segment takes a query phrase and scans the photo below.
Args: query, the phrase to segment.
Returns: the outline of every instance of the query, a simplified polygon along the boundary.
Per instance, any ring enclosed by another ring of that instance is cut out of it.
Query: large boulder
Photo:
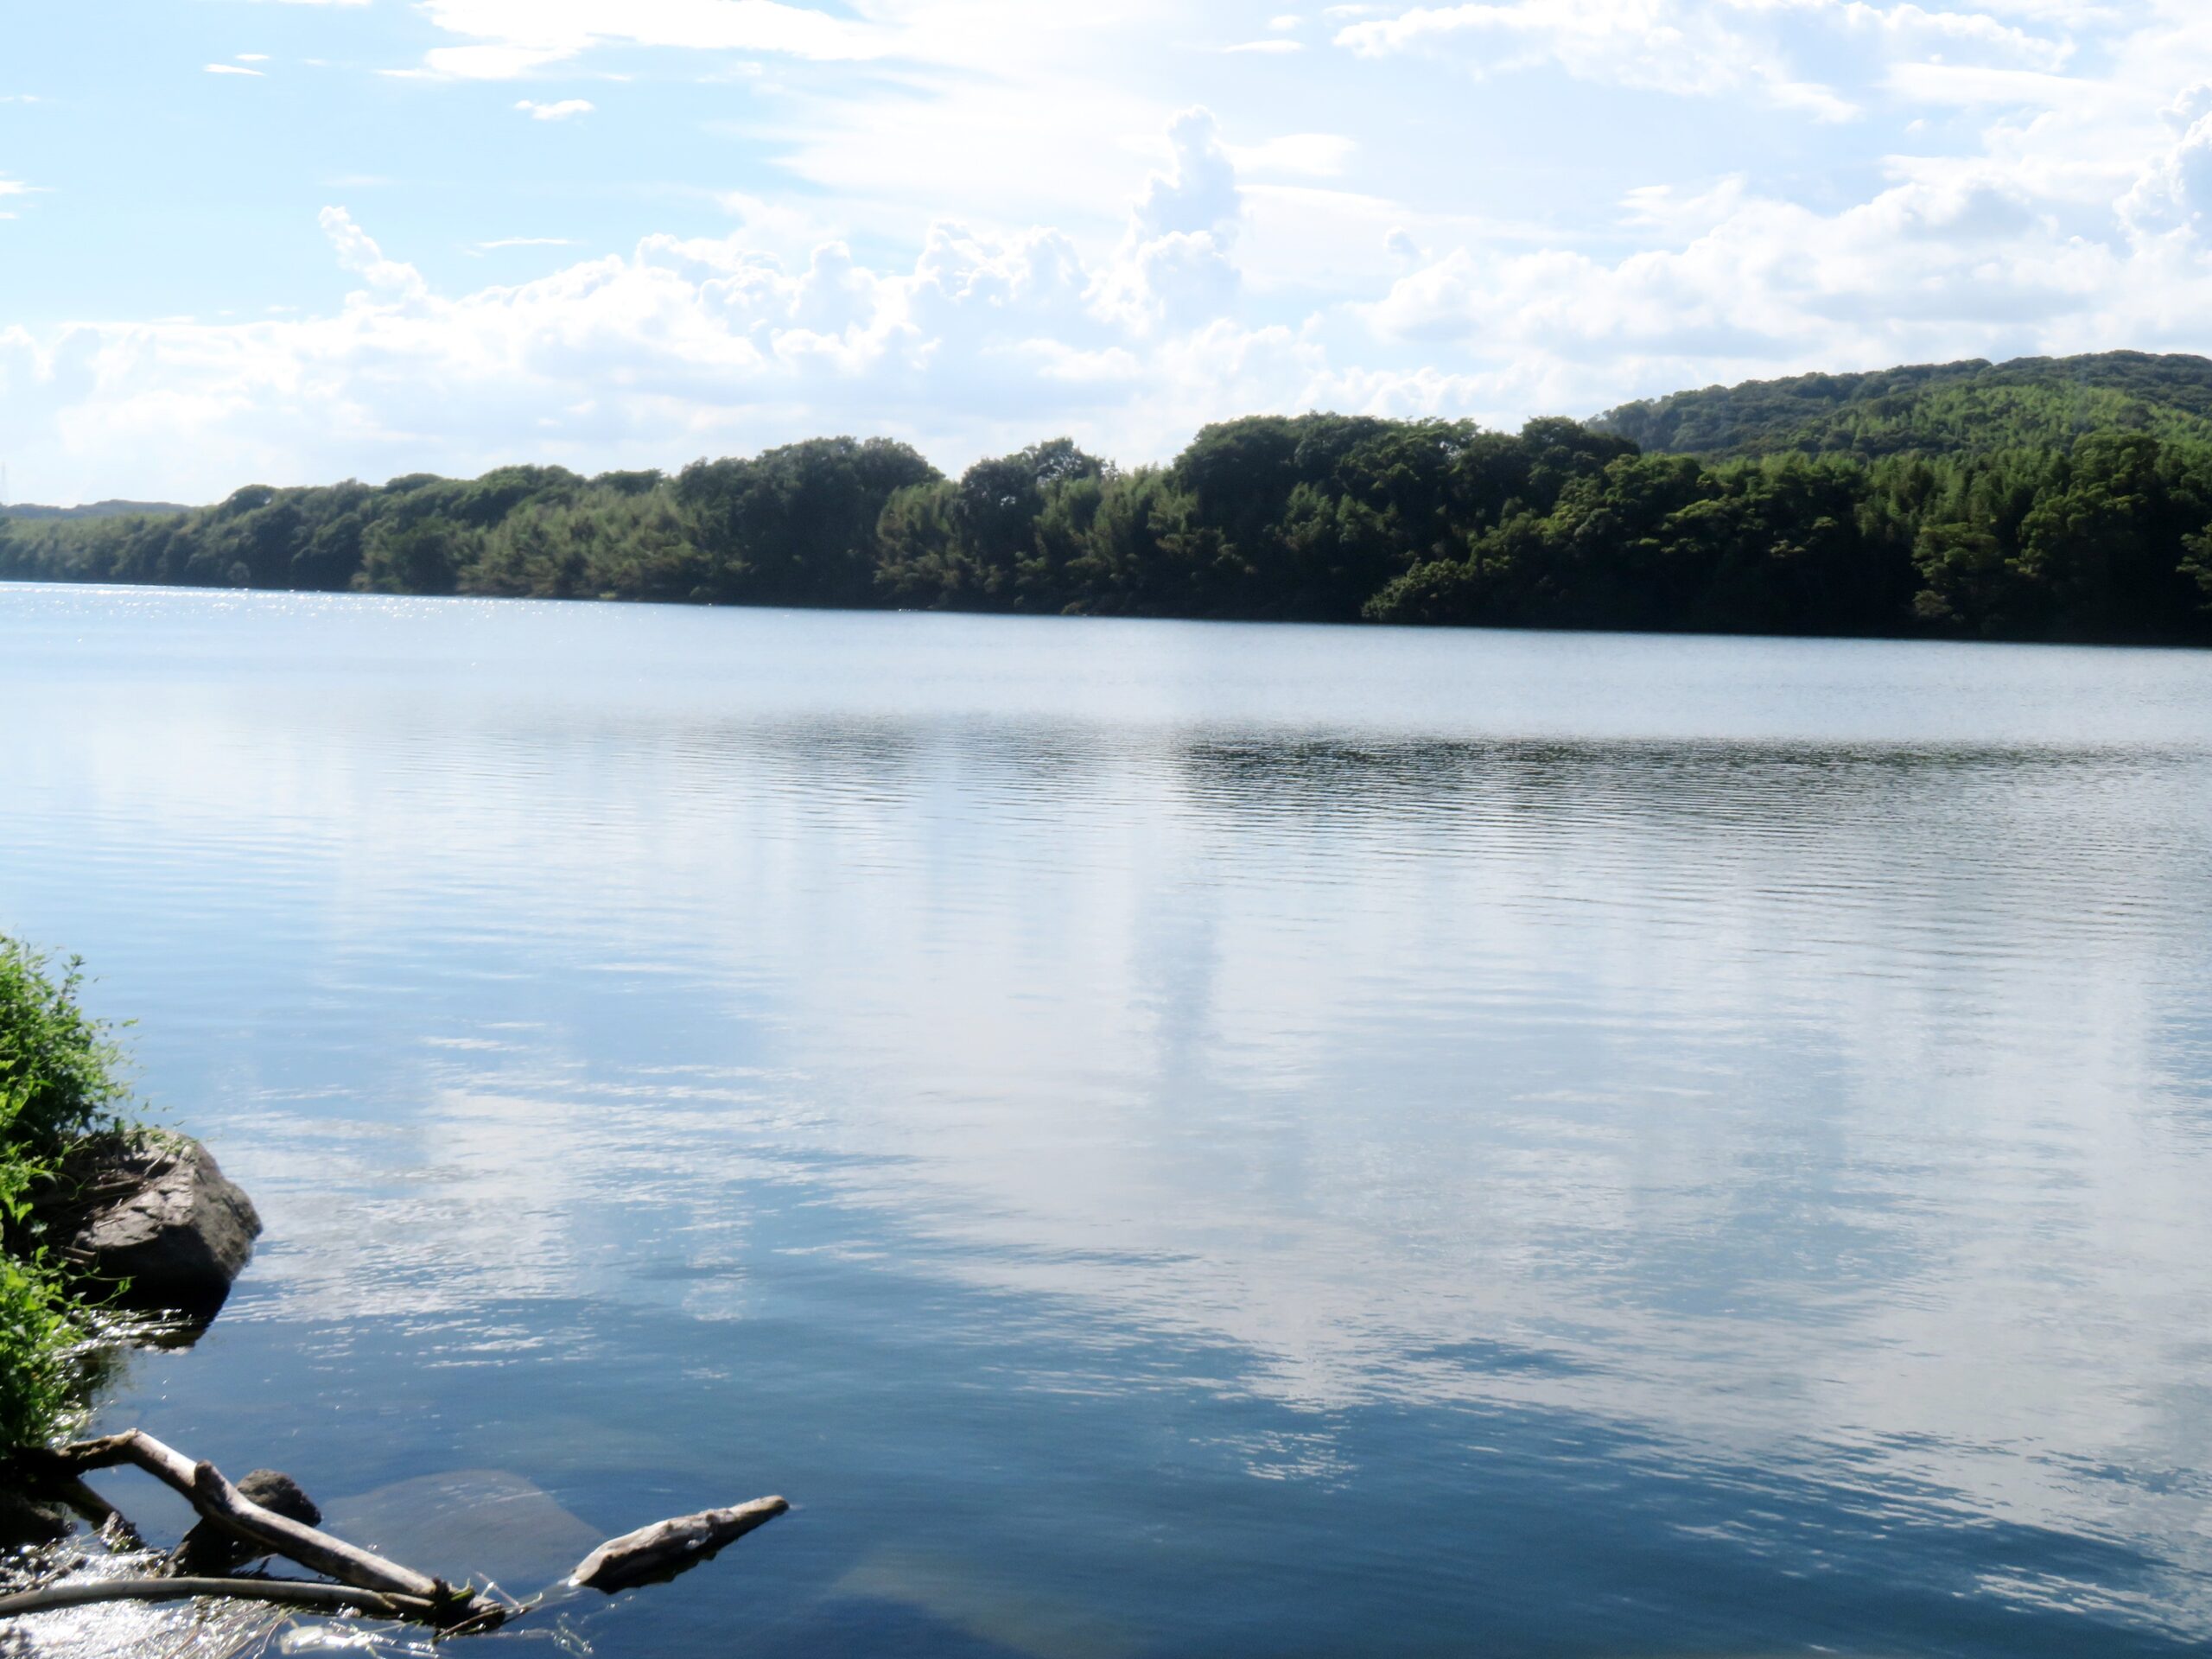
[[[121,1142],[103,1156],[86,1207],[64,1246],[64,1254],[99,1281],[127,1281],[124,1300],[139,1306],[201,1312],[219,1305],[250,1257],[263,1224],[246,1194],[224,1176],[212,1154],[200,1142],[179,1136],[149,1135]]]

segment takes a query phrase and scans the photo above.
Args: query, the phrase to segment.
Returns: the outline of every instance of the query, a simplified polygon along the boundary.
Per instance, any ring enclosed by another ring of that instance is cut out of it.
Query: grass
[[[89,1315],[48,1251],[36,1205],[52,1192],[69,1153],[88,1140],[123,1129],[128,1093],[121,1081],[122,1056],[109,1027],[88,1015],[80,1006],[81,967],[73,959],[61,964],[0,935],[0,1450],[45,1444],[69,1425],[79,1409],[79,1357],[90,1334]]]

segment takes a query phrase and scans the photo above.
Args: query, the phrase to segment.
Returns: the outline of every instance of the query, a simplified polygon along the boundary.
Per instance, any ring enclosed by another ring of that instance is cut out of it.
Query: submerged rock
[[[67,1536],[72,1528],[69,1517],[61,1507],[13,1488],[0,1486],[0,1552],[10,1552],[53,1544]],[[16,1588],[13,1574],[0,1567],[0,1590]]]
[[[171,1570],[179,1576],[225,1576],[267,1552],[244,1543],[211,1521],[201,1520],[187,1533],[170,1559]],[[239,1494],[264,1509],[310,1527],[321,1526],[322,1512],[298,1484],[283,1471],[257,1468],[235,1483]]]
[[[127,1281],[123,1300],[137,1306],[199,1311],[219,1306],[248,1260],[263,1224],[247,1195],[223,1175],[212,1154],[196,1140],[149,1134],[105,1147],[83,1191],[73,1227],[67,1231],[64,1254],[99,1281]]]

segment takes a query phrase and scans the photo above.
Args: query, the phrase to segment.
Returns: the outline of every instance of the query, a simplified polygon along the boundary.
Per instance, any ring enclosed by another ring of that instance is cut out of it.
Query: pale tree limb
[[[238,1492],[209,1462],[194,1463],[143,1431],[131,1430],[108,1438],[65,1446],[51,1455],[71,1472],[127,1465],[141,1468],[186,1497],[200,1514],[260,1551],[279,1554],[353,1587],[426,1603],[441,1611],[435,1623],[498,1622],[509,1611],[499,1604],[405,1567],[262,1507]]]
[[[435,1622],[439,1609],[431,1602],[340,1585],[239,1578],[168,1578],[104,1580],[56,1585],[0,1599],[0,1618],[118,1601],[156,1602],[209,1598],[270,1603],[334,1611],[366,1612],[394,1618]]]
[[[207,1596],[365,1611],[431,1624],[449,1635],[488,1632],[527,1609],[454,1586],[265,1508],[249,1498],[207,1461],[194,1462],[143,1431],[132,1431],[73,1444],[23,1460],[48,1478],[65,1483],[118,1522],[121,1520],[78,1479],[84,1471],[126,1465],[143,1470],[187,1498],[204,1518],[259,1553],[277,1554],[340,1582],[333,1585],[228,1578],[172,1577],[62,1585],[0,1599],[0,1616],[120,1599],[168,1600]],[[567,1583],[612,1592],[681,1572],[788,1510],[785,1498],[773,1497],[656,1523],[603,1543],[577,1565]]]
[[[772,1496],[738,1506],[662,1522],[607,1541],[589,1554],[569,1575],[568,1583],[610,1593],[683,1569],[789,1510],[785,1498]]]

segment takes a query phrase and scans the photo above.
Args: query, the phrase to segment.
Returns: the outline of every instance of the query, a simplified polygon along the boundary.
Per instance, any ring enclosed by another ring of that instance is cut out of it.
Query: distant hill
[[[61,507],[26,504],[0,505],[0,518],[26,521],[45,521],[108,518],[140,516],[181,515],[194,510],[181,504],[111,499],[70,507]]]
[[[1971,455],[2018,448],[2062,448],[2092,432],[2144,431],[2164,439],[2212,441],[2212,361],[2199,356],[2115,352],[2064,359],[2028,358],[1996,365],[1980,359],[1851,374],[1818,374],[1680,392],[1617,407],[1591,423],[1651,450],[1719,458],[1751,457],[1791,452],[1848,454],[1868,459],[1891,454]]]

